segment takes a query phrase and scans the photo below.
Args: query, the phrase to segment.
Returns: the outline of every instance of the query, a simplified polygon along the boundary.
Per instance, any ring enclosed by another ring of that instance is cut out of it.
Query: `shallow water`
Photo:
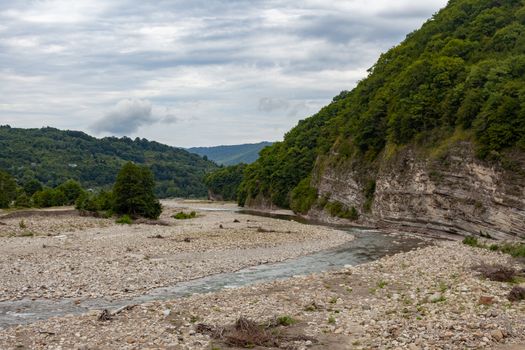
[[[196,293],[204,293],[216,291],[226,288],[233,288],[258,283],[331,270],[343,267],[347,265],[355,265],[376,260],[384,256],[409,251],[429,244],[421,239],[413,237],[386,234],[371,230],[346,229],[357,238],[349,243],[338,248],[288,260],[280,263],[261,265],[244,269],[236,272],[219,274],[197,279],[192,281],[178,283],[174,286],[155,289],[142,296],[116,301],[104,298],[87,300],[75,305],[75,299],[66,299],[55,301],[45,299],[39,300],[25,300],[0,302],[0,328],[30,323],[48,318],[70,314],[81,314],[93,309],[115,309],[125,305],[142,303],[159,300],[167,300],[190,295]],[[290,217],[281,217],[285,219],[294,219]]]

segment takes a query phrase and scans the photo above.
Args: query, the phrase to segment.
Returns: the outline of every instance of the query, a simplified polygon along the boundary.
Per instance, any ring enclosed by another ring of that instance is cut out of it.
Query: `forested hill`
[[[287,134],[284,140],[264,150],[258,161],[248,167],[241,189],[241,203],[259,198],[282,207],[293,206],[294,197],[301,211],[309,210],[303,203],[314,204],[318,187],[316,169],[320,172],[344,166],[362,175],[354,180],[360,183],[366,180],[373,184],[382,162],[407,147],[418,147],[436,153],[453,141],[468,141],[475,150],[477,159],[493,162],[515,171],[520,171],[519,158],[525,148],[525,3],[521,0],[451,0],[447,7],[437,13],[418,30],[408,35],[404,42],[385,53],[369,71],[369,76],[361,81],[353,91],[342,93],[316,115],[301,122]],[[374,186],[370,185],[368,196],[372,199]],[[370,207],[369,202],[362,210]]]
[[[271,142],[260,142],[262,143],[221,146],[209,147],[197,147],[186,149],[190,152],[205,156],[209,159],[214,161],[219,164],[224,165],[234,165],[242,163],[248,164],[252,163],[258,159],[260,151],[264,148],[271,145]]]
[[[31,129],[23,129],[0,126],[0,168],[9,172],[21,182],[34,178],[49,186],[55,186],[70,178],[80,181],[85,188],[95,188],[109,186],[114,183],[116,175],[123,164],[128,161],[148,165],[154,174],[157,184],[156,193],[161,197],[179,196],[184,197],[206,197],[207,189],[203,182],[204,175],[217,167],[214,163],[181,149],[142,139],[137,139],[109,137],[98,139],[78,131],[64,131],[53,128]]]

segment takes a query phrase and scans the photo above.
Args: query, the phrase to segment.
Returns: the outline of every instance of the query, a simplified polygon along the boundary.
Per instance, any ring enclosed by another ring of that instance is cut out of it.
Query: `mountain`
[[[366,77],[351,91],[344,91],[313,117],[302,121],[280,141],[261,152],[261,157],[247,168],[240,189],[240,203],[247,206],[284,207],[326,221],[348,219],[360,224],[444,231],[463,234],[480,234],[496,237],[525,236],[525,6],[522,0],[451,0],[448,5],[425,23],[421,29],[409,34],[403,42],[382,55]]]
[[[249,164],[258,159],[260,151],[264,148],[271,145],[271,142],[260,142],[262,143],[250,144],[246,144],[226,146],[206,147],[196,147],[187,149],[189,152],[205,156],[209,159],[214,161],[219,164],[224,165],[234,165],[242,163]]]
[[[215,164],[187,151],[144,139],[137,139],[109,137],[98,139],[79,131],[59,130],[54,128],[30,129],[23,129],[0,126],[0,168],[10,172],[20,183],[35,178],[49,186],[55,186],[70,178],[80,181],[85,188],[107,187],[113,185],[117,173],[123,164],[129,161],[149,166],[155,176],[157,185],[156,192],[161,197],[204,197],[208,194],[203,179],[206,173],[217,168]]]

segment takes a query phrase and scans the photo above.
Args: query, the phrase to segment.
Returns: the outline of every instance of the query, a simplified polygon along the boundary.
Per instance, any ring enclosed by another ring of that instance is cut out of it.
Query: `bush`
[[[161,213],[161,204],[155,196],[154,191],[155,184],[152,172],[146,167],[136,165],[128,161],[122,168],[117,176],[116,182],[113,189],[114,201],[114,211],[119,214],[127,214],[133,217],[143,217],[153,219],[157,219]]]
[[[114,204],[113,195],[111,192],[105,191],[103,190],[96,194],[89,194],[85,192],[76,200],[75,206],[77,210],[84,210],[92,212],[112,212]]]
[[[31,200],[25,192],[20,192],[22,193],[19,193],[16,199],[14,204],[16,208],[27,208],[31,207]]]
[[[117,219],[116,222],[118,224],[124,224],[131,225],[133,222],[132,218],[128,215],[126,214]]]
[[[339,202],[330,202],[325,207],[333,217],[337,217],[354,221],[358,220],[359,216],[359,214],[356,208],[352,207],[349,209]]]
[[[465,237],[462,242],[463,244],[468,245],[474,247],[480,247],[480,245],[477,238],[474,236],[467,236],[469,237]]]
[[[64,194],[65,200],[65,204],[68,205],[73,205],[79,197],[85,193],[84,189],[82,187],[77,181],[71,180],[67,180],[67,181],[63,183],[56,188],[56,190],[60,191]]]
[[[277,318],[276,322],[278,325],[285,326],[290,326],[296,323],[297,323],[297,321],[291,317],[287,315],[285,315]]]
[[[43,190],[35,193],[32,198],[33,200],[34,206],[41,208],[60,206],[66,205],[67,200],[63,192],[59,190],[50,188],[44,188]]]
[[[193,211],[189,213],[186,213],[182,211],[177,213],[172,216],[174,219],[179,220],[191,219],[196,217],[196,213],[197,212]]]
[[[35,193],[42,190],[43,188],[42,184],[37,180],[36,179],[32,179],[24,183],[23,188],[24,192],[28,195],[26,196],[31,196]]]

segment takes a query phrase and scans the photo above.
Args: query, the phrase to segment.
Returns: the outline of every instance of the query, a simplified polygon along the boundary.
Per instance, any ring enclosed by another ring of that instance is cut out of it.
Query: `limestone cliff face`
[[[439,158],[423,157],[414,150],[407,148],[388,160],[380,161],[375,175],[376,187],[373,202],[369,210],[365,210],[366,199],[362,172],[341,166],[335,168],[327,166],[317,180],[319,195],[344,204],[347,208],[356,207],[360,213],[359,223],[366,224],[397,226],[425,231],[430,230],[466,235],[475,234],[489,235],[494,238],[525,237],[525,162],[523,158],[517,161],[514,170],[507,170],[476,159],[471,143],[461,142],[448,151],[447,155]],[[310,216],[330,221],[328,215],[317,207],[311,210]]]

